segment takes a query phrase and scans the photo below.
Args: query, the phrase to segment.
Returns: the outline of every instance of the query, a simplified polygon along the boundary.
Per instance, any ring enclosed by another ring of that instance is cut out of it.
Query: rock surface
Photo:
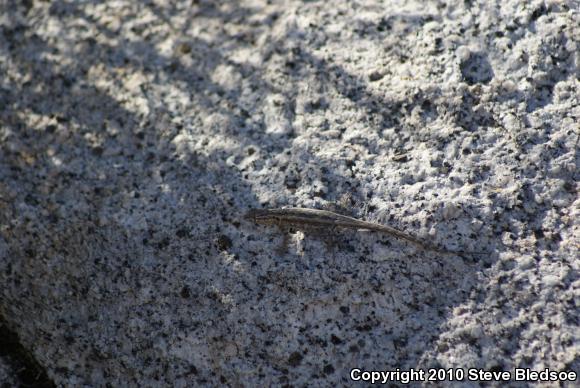
[[[580,372],[579,288],[580,204],[578,197],[580,90],[580,17],[578,1],[366,1],[342,3],[241,1],[135,2],[118,0],[104,3],[4,1],[0,8],[0,315],[58,386],[191,386],[195,384],[244,386],[349,384],[352,368],[383,371],[434,368],[480,368],[487,371],[512,371],[516,367]],[[282,234],[273,228],[254,225],[241,217],[248,208],[291,206],[322,208],[339,203],[350,209],[350,215],[394,226],[450,249],[485,252],[465,258],[423,251],[398,240],[369,233],[338,232],[332,249],[313,233],[292,233],[286,251],[280,249]]]

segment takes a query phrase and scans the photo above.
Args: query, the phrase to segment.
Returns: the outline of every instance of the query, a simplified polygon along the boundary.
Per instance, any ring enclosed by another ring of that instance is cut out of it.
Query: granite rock
[[[477,368],[488,371],[513,371],[515,367],[579,372],[579,262],[580,226],[578,190],[580,93],[580,15],[577,1],[365,1],[340,3],[247,1],[137,2],[119,0],[104,2],[0,2],[0,314],[58,386],[326,385],[349,384],[352,369],[389,371],[434,368]],[[387,236],[338,231],[330,248],[326,237],[295,230],[281,250],[282,235],[277,229],[254,225],[241,217],[249,208],[292,206],[323,208],[339,205],[351,215],[399,228],[446,248],[486,253],[464,257],[427,252]]]

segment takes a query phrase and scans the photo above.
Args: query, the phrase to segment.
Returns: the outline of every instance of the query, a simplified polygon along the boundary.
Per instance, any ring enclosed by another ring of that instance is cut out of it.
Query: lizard
[[[475,252],[455,251],[443,249],[422,240],[408,233],[406,233],[392,227],[372,222],[360,220],[355,218],[335,213],[330,211],[306,208],[277,208],[273,209],[251,209],[246,213],[245,218],[258,224],[267,225],[275,225],[281,227],[292,227],[297,229],[320,228],[326,227],[330,229],[340,228],[373,231],[393,236],[408,241],[417,245],[424,249],[444,254],[452,254],[461,256],[467,254],[480,254],[483,252]]]

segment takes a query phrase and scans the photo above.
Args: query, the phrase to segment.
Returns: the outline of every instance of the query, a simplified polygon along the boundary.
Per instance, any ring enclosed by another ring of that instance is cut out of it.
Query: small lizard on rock
[[[432,244],[423,241],[414,236],[391,227],[371,222],[359,220],[354,218],[329,211],[305,208],[280,208],[276,209],[251,209],[244,217],[259,224],[268,225],[275,225],[281,227],[290,227],[303,230],[310,228],[327,228],[331,230],[338,228],[373,231],[397,237],[413,243],[425,249],[440,253],[447,254],[463,255],[468,254],[482,254],[475,252],[454,251],[442,249]]]

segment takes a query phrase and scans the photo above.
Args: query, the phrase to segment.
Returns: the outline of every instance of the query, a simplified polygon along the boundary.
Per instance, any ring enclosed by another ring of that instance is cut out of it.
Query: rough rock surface
[[[51,2],[4,0],[0,4],[0,314],[58,386],[189,386],[197,384],[240,386],[350,384],[350,369],[383,370],[442,367],[510,371],[517,367],[580,372],[579,287],[580,202],[578,196],[580,105],[580,9],[578,1],[360,1],[328,4],[322,1]],[[450,249],[487,252],[465,258],[423,251],[406,243],[371,233],[339,232],[331,249],[313,233],[293,233],[286,250],[279,249],[283,237],[276,229],[254,225],[241,217],[248,208],[291,206],[323,208],[337,204],[346,205],[352,215],[399,228]]]
[[[14,369],[2,358],[0,358],[0,381],[3,385],[8,387],[11,386],[18,386],[19,382],[18,377],[17,377]]]

